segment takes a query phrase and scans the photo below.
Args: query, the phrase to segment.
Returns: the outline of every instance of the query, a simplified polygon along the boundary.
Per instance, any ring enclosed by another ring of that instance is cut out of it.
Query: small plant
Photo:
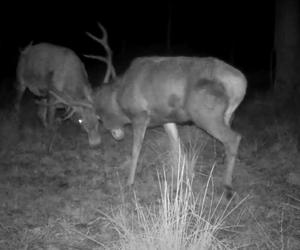
[[[221,205],[222,196],[218,201],[216,205],[213,205],[213,191],[208,195],[212,180],[211,174],[202,194],[196,197],[192,190],[192,180],[189,175],[185,175],[185,170],[193,165],[197,155],[191,155],[184,152],[180,146],[179,151],[176,168],[177,174],[174,175],[170,182],[166,176],[166,171],[159,177],[160,195],[158,202],[150,207],[145,207],[140,204],[134,193],[134,212],[129,212],[127,208],[123,206],[111,216],[106,215],[117,234],[119,239],[108,247],[110,249],[124,249],[128,250],[153,249],[171,250],[188,249],[232,249],[233,243],[225,239],[219,239],[218,233],[229,228],[225,226],[225,220],[241,203],[229,210],[230,201],[223,209]]]

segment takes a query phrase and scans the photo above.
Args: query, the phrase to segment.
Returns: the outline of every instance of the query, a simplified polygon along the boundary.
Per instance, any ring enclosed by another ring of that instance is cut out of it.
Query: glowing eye
[[[79,124],[82,124],[83,123],[83,119],[78,119]]]

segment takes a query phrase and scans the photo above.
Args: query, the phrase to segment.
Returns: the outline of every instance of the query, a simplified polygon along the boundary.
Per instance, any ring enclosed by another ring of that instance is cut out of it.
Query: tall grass
[[[211,174],[202,194],[196,197],[192,190],[192,180],[185,173],[195,162],[197,155],[188,153],[180,147],[176,167],[177,172],[170,182],[167,179],[165,170],[159,178],[160,196],[158,203],[148,207],[142,206],[134,194],[134,208],[131,212],[124,206],[110,216],[106,215],[117,234],[117,240],[106,247],[110,249],[139,250],[158,250],[205,249],[233,249],[233,242],[225,239],[221,239],[219,233],[227,228],[225,224],[226,218],[237,208],[229,209],[229,202],[226,206],[221,205],[222,197],[218,200],[216,205],[213,205],[213,191],[209,191],[211,186]]]

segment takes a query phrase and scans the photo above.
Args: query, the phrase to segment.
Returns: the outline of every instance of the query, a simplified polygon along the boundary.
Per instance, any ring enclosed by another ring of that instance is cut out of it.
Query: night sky
[[[0,43],[2,76],[14,72],[20,50],[30,43],[48,42],[68,47],[74,50],[81,58],[84,53],[100,54],[104,52],[100,46],[86,36],[85,32],[88,31],[96,35],[102,35],[96,24],[98,20],[106,27],[109,37],[110,44],[114,52],[114,64],[121,62],[128,64],[134,57],[149,55],[168,55],[214,56],[229,62],[243,71],[267,70],[270,66],[270,55],[272,51],[274,27],[274,4],[268,5],[262,1],[188,1],[162,0],[160,1],[122,1],[99,1],[92,4],[87,1],[80,1],[80,3],[65,4],[50,2],[39,1],[39,4],[30,4],[26,1],[1,7],[2,12],[7,14],[1,16],[1,32]],[[168,21],[171,28],[170,43],[170,50],[167,49],[167,39]]]

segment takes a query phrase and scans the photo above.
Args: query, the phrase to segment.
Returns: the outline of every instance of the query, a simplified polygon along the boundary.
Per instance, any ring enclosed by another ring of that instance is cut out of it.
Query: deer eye
[[[81,124],[83,124],[83,119],[79,118],[81,119],[78,119],[78,123]]]

